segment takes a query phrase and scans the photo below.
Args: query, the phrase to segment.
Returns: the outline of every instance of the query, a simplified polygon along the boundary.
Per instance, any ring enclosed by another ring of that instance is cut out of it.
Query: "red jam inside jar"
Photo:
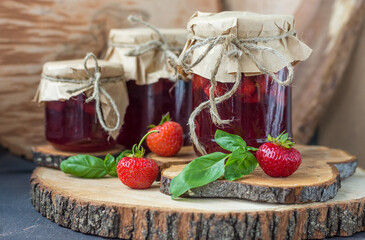
[[[47,141],[52,144],[55,148],[63,151],[78,152],[94,152],[107,150],[114,146],[116,143],[101,126],[98,120],[96,113],[95,102],[93,101],[86,103],[85,101],[87,98],[84,93],[65,101],[49,101],[45,103],[45,133]]]
[[[219,151],[227,152],[215,143],[214,138],[215,131],[218,129],[241,136],[249,146],[258,147],[267,141],[268,134],[277,137],[281,132],[285,131],[292,137],[291,126],[291,87],[285,87],[272,80],[270,76],[266,74],[246,77],[242,73],[241,82],[236,92],[232,97],[217,105],[218,112],[222,119],[234,119],[231,123],[218,128],[212,123],[208,108],[203,110],[195,119],[196,127],[196,133],[199,141],[205,148],[208,153]],[[193,77],[193,104],[194,108],[208,100],[209,93],[210,81],[207,79],[195,74]],[[233,87],[234,83],[225,83],[217,82],[217,88],[215,92],[216,97],[221,96]],[[286,79],[287,69],[282,69],[277,74],[279,80],[283,81]],[[195,151],[199,156],[201,154],[195,149]]]
[[[133,80],[126,82],[129,95],[129,104],[124,119],[124,124],[117,139],[118,143],[124,145],[126,148],[131,149],[133,145],[139,142],[149,129],[148,126],[152,124],[156,125],[160,122],[163,115],[169,112],[172,120],[181,124],[184,132],[184,145],[190,145],[187,122],[192,110],[192,98],[191,81],[187,81],[179,80],[175,83],[167,79],[161,78],[158,82],[146,85],[137,85]]]

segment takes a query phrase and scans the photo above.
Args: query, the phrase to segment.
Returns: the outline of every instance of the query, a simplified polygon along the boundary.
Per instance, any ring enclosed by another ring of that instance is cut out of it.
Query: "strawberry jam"
[[[212,123],[208,108],[204,109],[196,118],[196,133],[200,142],[205,148],[208,153],[224,150],[217,145],[214,140],[215,131],[218,129],[241,136],[245,140],[249,146],[258,147],[267,141],[268,134],[276,137],[285,130],[291,138],[291,87],[284,87],[275,82],[266,74],[246,77],[242,73],[241,83],[234,95],[229,99],[217,105],[218,111],[222,119],[233,119],[232,123],[218,128]],[[193,105],[195,109],[201,102],[208,101],[210,81],[207,79],[195,74],[193,77]],[[217,87],[215,93],[216,97],[222,96],[226,92],[232,88],[234,83],[225,83],[217,82]],[[286,80],[286,70],[284,69],[276,73],[281,81]],[[201,154],[196,151],[199,156]]]
[[[46,139],[56,148],[63,151],[78,152],[90,152],[103,151],[109,149],[115,145],[116,141],[105,132],[98,121],[96,113],[95,102],[84,103],[87,97],[84,93],[65,101],[53,101],[45,102],[45,131]]]
[[[124,123],[117,141],[121,144],[130,149],[134,144],[138,143],[148,130],[148,126],[152,124],[157,125],[161,120],[161,118],[165,113],[170,112],[171,120],[181,124],[184,134],[184,145],[190,145],[187,122],[192,110],[192,98],[191,81],[187,82],[179,80],[175,83],[167,79],[161,79],[158,82],[146,85],[138,85],[132,80],[127,82],[127,86],[129,95],[129,104],[124,119]]]

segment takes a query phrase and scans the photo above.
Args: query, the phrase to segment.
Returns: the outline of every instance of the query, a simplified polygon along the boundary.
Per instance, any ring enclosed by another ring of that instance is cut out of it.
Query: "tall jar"
[[[208,13],[196,12],[187,24],[191,36],[181,56],[183,70],[193,73],[193,109],[199,109],[193,120],[195,125],[192,134],[195,150],[198,155],[220,151],[226,152],[214,140],[214,135],[217,129],[241,136],[249,146],[257,147],[266,142],[269,134],[276,137],[285,130],[292,138],[291,109],[291,83],[293,75],[293,64],[306,59],[311,54],[311,49],[295,37],[294,28],[294,17],[284,15],[263,15],[245,12],[232,12]],[[212,86],[216,82],[215,91]],[[196,59],[202,59],[198,63]],[[188,50],[193,47],[193,51]]]
[[[116,138],[123,122],[118,120],[118,116],[123,118],[128,104],[128,97],[126,87],[123,78],[123,68],[121,64],[113,63],[101,60],[97,62],[100,75],[97,94],[95,96],[95,82],[96,78],[95,71],[96,67],[94,62],[85,60],[87,69],[85,69],[83,60],[60,61],[46,63],[43,67],[42,78],[35,99],[36,101],[45,103],[45,133],[46,139],[52,146],[61,151],[74,152],[91,152],[104,151],[113,147],[116,143]],[[107,99],[109,95],[116,106],[114,110],[111,101]],[[105,127],[102,126],[101,121],[104,123]],[[98,104],[100,105],[98,114]]]
[[[151,29],[145,28],[133,28],[129,29],[111,29],[109,40],[109,48],[106,57],[108,61],[121,63],[124,66],[130,104],[124,118],[124,125],[117,140],[118,143],[130,148],[141,139],[148,130],[148,125],[159,123],[163,115],[169,112],[172,120],[180,123],[183,128],[184,136],[184,145],[190,145],[188,133],[187,121],[192,110],[192,91],[191,80],[172,80],[173,72],[166,54],[161,47],[156,47],[144,52],[137,53],[135,56],[130,56],[130,51],[135,49],[142,45],[152,41],[161,41],[159,35]],[[179,55],[186,42],[186,30],[182,29],[158,29],[165,39],[169,50]]]

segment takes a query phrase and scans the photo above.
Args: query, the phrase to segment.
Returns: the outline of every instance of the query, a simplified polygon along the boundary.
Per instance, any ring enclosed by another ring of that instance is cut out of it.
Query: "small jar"
[[[192,110],[192,101],[191,80],[170,80],[173,74],[170,70],[168,64],[168,59],[161,48],[156,48],[140,54],[136,56],[128,56],[128,53],[137,46],[152,41],[159,41],[160,39],[157,33],[147,28],[134,28],[130,29],[112,29],[110,33],[109,47],[106,58],[108,61],[117,62],[123,64],[127,81],[127,85],[129,96],[129,105],[124,120],[124,125],[117,140],[119,144],[123,145],[129,149],[140,140],[145,134],[149,130],[148,126],[152,124],[156,125],[160,122],[163,115],[169,112],[172,120],[180,123],[183,128],[184,136],[184,145],[190,145],[187,122]],[[158,29],[166,40],[169,48],[177,55],[180,53],[186,41],[186,29]]]
[[[180,57],[181,61],[179,66],[184,72],[193,73],[193,104],[194,110],[191,121],[195,124],[190,132],[197,155],[220,151],[225,152],[214,140],[214,136],[217,129],[241,136],[249,146],[257,147],[266,142],[269,134],[274,137],[285,131],[292,137],[291,124],[291,89],[290,84],[292,80],[294,63],[304,60],[310,56],[311,49],[298,39],[294,30],[294,17],[286,15],[264,15],[246,12],[230,12],[210,13],[196,12],[188,23],[190,37]],[[213,82],[217,82],[214,94],[212,86]]]
[[[101,118],[108,128],[107,130],[101,125],[97,110],[96,99],[86,101],[93,94],[94,88],[94,84],[90,81],[94,79],[95,67],[92,62],[88,61],[87,65],[90,76],[84,68],[83,60],[73,60],[71,61],[48,62],[44,65],[42,77],[36,98],[37,102],[45,102],[45,132],[46,140],[58,150],[70,152],[95,152],[108,150],[116,144],[116,138],[120,130],[120,126],[114,130],[109,130],[117,125],[116,113],[105,95],[99,89],[100,110]],[[122,78],[123,76],[123,69],[122,65],[99,60],[98,64],[101,75],[99,88],[103,88],[116,104],[120,116],[124,116],[128,103],[128,98],[125,83]]]
[[[284,87],[273,81],[269,75],[265,74],[253,76],[246,76],[242,73],[241,81],[237,90],[232,97],[217,106],[218,112],[223,119],[233,119],[232,123],[219,127],[215,126],[208,111],[202,111],[196,118],[196,133],[200,143],[205,146],[205,148],[208,153],[220,151],[226,151],[217,145],[214,140],[214,135],[217,129],[241,136],[246,141],[247,145],[258,148],[262,144],[267,142],[267,135],[277,136],[284,131],[292,138],[291,111],[291,86]],[[194,108],[198,107],[202,102],[209,100],[209,94],[210,80],[195,74],[193,76],[193,98]],[[226,83],[218,82],[217,86],[216,95],[221,96],[233,87],[233,83]],[[283,82],[286,78],[286,70],[284,69],[277,73],[278,78]]]

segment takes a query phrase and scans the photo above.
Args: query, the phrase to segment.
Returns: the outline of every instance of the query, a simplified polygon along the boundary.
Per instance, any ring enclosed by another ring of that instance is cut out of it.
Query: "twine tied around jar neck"
[[[168,62],[175,71],[172,75],[170,79],[173,80],[177,80],[176,75],[177,77],[176,70],[176,65],[178,60],[178,56],[172,51],[180,51],[183,49],[180,47],[170,47],[167,42],[166,38],[163,35],[157,28],[137,17],[132,15],[128,16],[128,21],[132,23],[139,23],[144,25],[152,30],[159,36],[160,40],[153,40],[146,42],[142,44],[128,44],[114,43],[112,42],[108,45],[112,47],[133,48],[124,55],[127,56],[133,56],[133,57],[142,55],[149,51],[158,49],[162,51],[164,55]]]
[[[62,78],[57,78],[42,74],[42,78],[50,81],[57,82],[69,83],[78,84],[86,84],[81,87],[76,88],[72,90],[68,90],[67,93],[71,94],[82,91],[86,91],[91,87],[93,87],[93,91],[90,97],[85,100],[86,104],[94,100],[95,100],[95,106],[98,120],[104,130],[108,132],[111,132],[119,129],[121,124],[120,114],[117,105],[113,99],[108,93],[101,85],[102,83],[107,82],[114,82],[123,80],[121,77],[115,77],[101,78],[101,74],[99,70],[99,66],[97,58],[93,53],[88,53],[84,59],[84,68],[90,78],[86,80],[81,80]],[[112,108],[116,115],[117,119],[116,123],[114,127],[109,127],[107,126],[102,114],[100,98],[100,93],[104,95],[110,103]],[[95,64],[95,69],[93,74],[87,66],[87,61],[92,58]]]
[[[216,45],[221,44],[222,46],[221,51],[215,64],[210,78],[211,84],[209,91],[209,100],[201,103],[191,114],[188,121],[190,137],[197,150],[203,155],[207,154],[204,146],[200,144],[195,131],[196,128],[195,119],[202,110],[209,107],[209,110],[212,121],[216,126],[220,126],[230,124],[233,119],[221,119],[216,105],[232,97],[240,85],[241,79],[241,73],[240,69],[237,69],[235,82],[231,90],[230,90],[220,97],[215,97],[215,92],[217,84],[216,77],[222,59],[224,55],[232,58],[239,59],[244,53],[253,61],[260,71],[270,76],[274,81],[283,86],[287,86],[291,84],[293,79],[293,66],[279,51],[273,48],[259,45],[252,43],[265,42],[273,40],[277,40],[296,35],[296,31],[290,31],[281,35],[266,37],[259,37],[243,39],[239,39],[236,35],[231,34],[205,38],[201,38],[196,36],[192,36],[191,39],[199,41],[186,50],[180,58],[180,60],[177,65],[181,66],[185,72],[191,72],[192,68],[200,63]],[[265,68],[251,52],[251,50],[270,52],[279,58],[284,64],[288,70],[287,78],[283,81],[280,80],[275,73]],[[208,46],[204,52],[199,56],[197,60],[189,64],[187,62],[191,61],[192,54],[195,49],[204,46]]]

